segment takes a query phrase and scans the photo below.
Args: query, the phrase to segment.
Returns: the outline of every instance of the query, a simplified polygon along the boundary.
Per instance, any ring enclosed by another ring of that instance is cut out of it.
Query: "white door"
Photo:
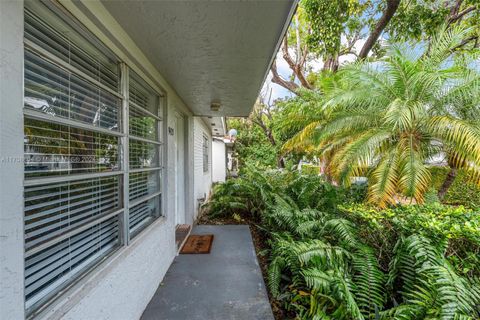
[[[182,115],[177,113],[175,120],[176,124],[175,129],[175,190],[176,197],[175,198],[176,224],[185,224],[185,189],[186,191],[185,184],[185,120]]]

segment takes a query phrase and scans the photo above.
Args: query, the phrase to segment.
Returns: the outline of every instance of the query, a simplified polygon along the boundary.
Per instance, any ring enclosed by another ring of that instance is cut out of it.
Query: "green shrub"
[[[443,199],[443,203],[454,205],[462,205],[469,208],[480,208],[480,187],[471,182],[466,171],[464,170],[459,170],[456,178],[454,182]],[[432,187],[438,191],[443,183],[444,180],[450,169],[445,167],[432,167],[430,170],[432,178]]]
[[[209,216],[214,217],[220,216],[229,217],[235,214],[246,216],[257,217],[272,200],[273,195],[280,192],[286,188],[286,184],[289,179],[290,173],[276,170],[262,170],[253,165],[246,165],[243,169],[241,175],[237,178],[232,178],[223,183],[216,184],[209,200],[204,206]]]
[[[362,226],[363,236],[373,246],[382,250],[387,253],[392,243],[396,241],[400,235],[406,237],[414,235],[420,235],[430,239],[440,247],[444,247],[447,258],[455,267],[458,273],[480,276],[480,213],[461,206],[457,207],[438,204],[422,205],[400,206],[393,208],[381,210],[365,205],[359,204],[341,207],[347,218]]]
[[[304,164],[303,166],[302,164],[302,169],[301,169],[303,174],[312,175],[318,175],[322,172],[320,172],[320,168],[318,165]]]
[[[249,189],[241,180],[230,179],[225,182],[214,185],[212,195],[208,202],[204,206],[211,217],[224,216],[231,216],[238,213],[247,214],[250,208],[247,201]]]
[[[314,174],[306,174],[295,171],[269,169],[265,170],[249,165],[243,168],[241,175],[237,178],[228,180],[224,183],[215,184],[211,198],[205,206],[210,216],[231,216],[236,213],[242,215],[257,215],[274,200],[274,195],[280,195],[302,209],[309,208],[334,212],[339,204],[359,202],[364,201],[366,194],[366,185],[354,184],[349,188],[337,187],[328,182],[321,176]]]
[[[368,185],[369,184],[361,182],[357,182],[350,185],[351,186],[345,189],[345,194],[344,203],[364,203],[367,197]]]
[[[342,189],[334,186],[329,183],[321,176],[295,172],[291,172],[292,177],[285,187],[286,194],[301,208],[310,208],[322,210],[334,210],[338,204],[342,201],[344,197]]]

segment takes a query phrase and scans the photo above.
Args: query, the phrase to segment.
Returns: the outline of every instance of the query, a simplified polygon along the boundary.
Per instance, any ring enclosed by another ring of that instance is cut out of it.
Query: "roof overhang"
[[[153,1],[101,0],[105,7],[173,88],[195,115],[216,117],[223,116],[247,116],[251,110],[296,7],[298,0],[288,0],[210,1],[206,0],[192,1],[173,1],[157,0]],[[219,112],[212,110],[211,105],[217,102],[221,104]]]

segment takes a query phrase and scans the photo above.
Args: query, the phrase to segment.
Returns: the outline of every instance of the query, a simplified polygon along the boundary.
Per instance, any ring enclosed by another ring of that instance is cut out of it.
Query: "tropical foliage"
[[[236,213],[253,218],[266,233],[270,244],[268,254],[270,260],[267,278],[270,293],[284,308],[283,319],[477,319],[480,315],[480,284],[477,278],[480,274],[480,215],[475,211],[435,204],[424,206],[400,206],[380,211],[361,203],[365,194],[361,189],[348,189],[333,186],[317,175],[303,175],[295,171],[277,170],[261,171],[249,166],[239,178],[218,186],[208,206],[211,214],[230,215]],[[233,203],[246,204],[247,208],[226,207],[229,197]]]
[[[216,186],[206,208],[211,217],[240,217],[262,230],[267,240],[268,271],[266,277],[270,293],[275,303],[282,305],[281,319],[348,320],[374,319],[405,320],[440,319],[445,320],[480,319],[480,133],[479,4],[477,0],[429,1],[409,1],[303,0],[281,47],[283,57],[292,71],[291,77],[285,79],[278,73],[276,63],[272,64],[272,81],[295,93],[294,97],[273,101],[261,97],[247,120],[229,120],[240,133],[235,145],[240,164],[240,177]],[[313,71],[310,63],[320,56],[324,63],[321,71]],[[354,55],[353,62],[341,65],[339,58],[344,55]],[[379,35],[387,31],[390,44],[385,46]],[[366,38],[359,53],[354,44]],[[300,160],[313,163],[305,166]]]
[[[264,132],[260,127],[251,121],[251,119],[238,119],[232,118],[228,120],[228,127],[236,129],[238,132],[238,136],[236,137],[235,148],[236,155],[239,167],[240,167],[250,164],[254,164],[260,167],[276,167],[279,155],[279,151],[281,144],[275,146],[269,141]]]
[[[373,62],[350,64],[337,73],[337,80],[327,82],[321,97],[311,102],[321,106],[313,115],[312,121],[286,143],[285,151],[303,147],[319,156],[328,164],[329,172],[337,182],[348,185],[354,176],[369,176],[369,200],[382,207],[397,203],[403,196],[421,204],[432,180],[427,166],[428,161],[437,156],[445,154],[452,169],[465,169],[473,181],[480,183],[480,129],[478,120],[480,116],[480,74],[471,63],[477,56],[455,54],[456,49],[471,30],[456,28],[440,32],[433,37],[428,46],[423,48],[419,45],[409,48],[404,45],[393,44],[388,49],[388,53],[383,59]],[[297,99],[308,101],[308,96]]]
[[[286,75],[284,70],[277,69],[277,61],[272,62],[271,71],[272,81],[296,94],[299,88],[316,89],[315,78],[326,72],[336,72],[345,60],[351,61],[383,57],[385,53],[383,46],[385,38],[396,41],[406,41],[417,40],[427,43],[441,25],[447,28],[464,27],[471,27],[461,42],[460,47],[465,50],[479,47],[480,17],[480,2],[476,0],[411,0],[407,1],[395,0],[370,1],[358,0],[301,0],[281,47],[281,56],[288,66],[290,74]],[[320,64],[322,70],[317,70]]]

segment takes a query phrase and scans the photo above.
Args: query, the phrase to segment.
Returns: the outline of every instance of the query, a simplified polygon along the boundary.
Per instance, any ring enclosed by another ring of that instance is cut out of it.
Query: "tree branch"
[[[341,56],[349,54],[353,54],[354,55],[358,58],[359,55],[353,49],[353,48],[358,40],[360,39],[360,32],[357,32],[354,36],[349,39],[347,45],[342,49],[340,51],[338,55]]]
[[[450,9],[449,17],[451,17],[457,14],[461,5],[462,5],[463,1],[464,0],[456,0],[454,4],[454,5],[451,6]],[[446,1],[445,3],[445,7],[448,8],[449,2],[450,1]]]
[[[312,89],[312,87],[308,81],[306,79],[303,73],[303,68],[301,63],[296,63],[290,55],[289,50],[287,37],[285,37],[283,42],[282,49],[283,57],[284,59],[287,63],[294,74],[300,82],[303,87],[310,89]]]
[[[379,38],[381,34],[388,24],[394,15],[398,8],[401,0],[387,0],[387,6],[381,17],[378,21],[374,29],[371,33],[361,50],[359,54],[359,59],[365,59]]]
[[[252,119],[252,122],[258,125],[264,132],[264,133],[271,144],[272,146],[276,146],[276,142],[271,131],[261,120],[257,119]]]
[[[472,41],[475,41],[474,46],[475,48],[476,46],[476,42],[477,40],[478,42],[479,36],[474,35],[476,36],[471,36],[466,38],[459,44],[453,48],[452,47],[452,51],[454,51],[464,46]]]
[[[296,83],[292,81],[288,81],[282,78],[278,73],[276,64],[276,60],[274,60],[271,67],[272,79],[271,81],[289,90],[294,93],[296,93],[296,91],[299,87]]]
[[[296,51],[297,49],[296,58],[296,64],[300,64],[301,65],[300,61],[301,59],[301,46],[300,29],[300,25],[298,15],[295,15],[295,20],[296,28],[295,33],[296,31]]]
[[[303,67],[301,68],[305,68],[305,63],[307,58],[308,52],[308,45],[306,44],[305,43],[302,53],[301,61],[300,59],[299,65]]]
[[[449,24],[450,24],[454,23],[463,18],[463,16],[464,16],[473,11],[476,9],[476,6],[472,6],[465,9],[458,13],[457,13],[449,18]]]
[[[264,122],[263,115],[265,115],[271,122],[272,116],[270,112],[270,105],[265,105],[262,101],[258,101],[255,105],[252,113],[249,118],[252,122],[260,127],[268,140],[273,147],[277,147],[277,142],[273,134],[273,131],[268,124]],[[277,168],[285,168],[285,162],[282,155],[278,153],[277,158]]]

